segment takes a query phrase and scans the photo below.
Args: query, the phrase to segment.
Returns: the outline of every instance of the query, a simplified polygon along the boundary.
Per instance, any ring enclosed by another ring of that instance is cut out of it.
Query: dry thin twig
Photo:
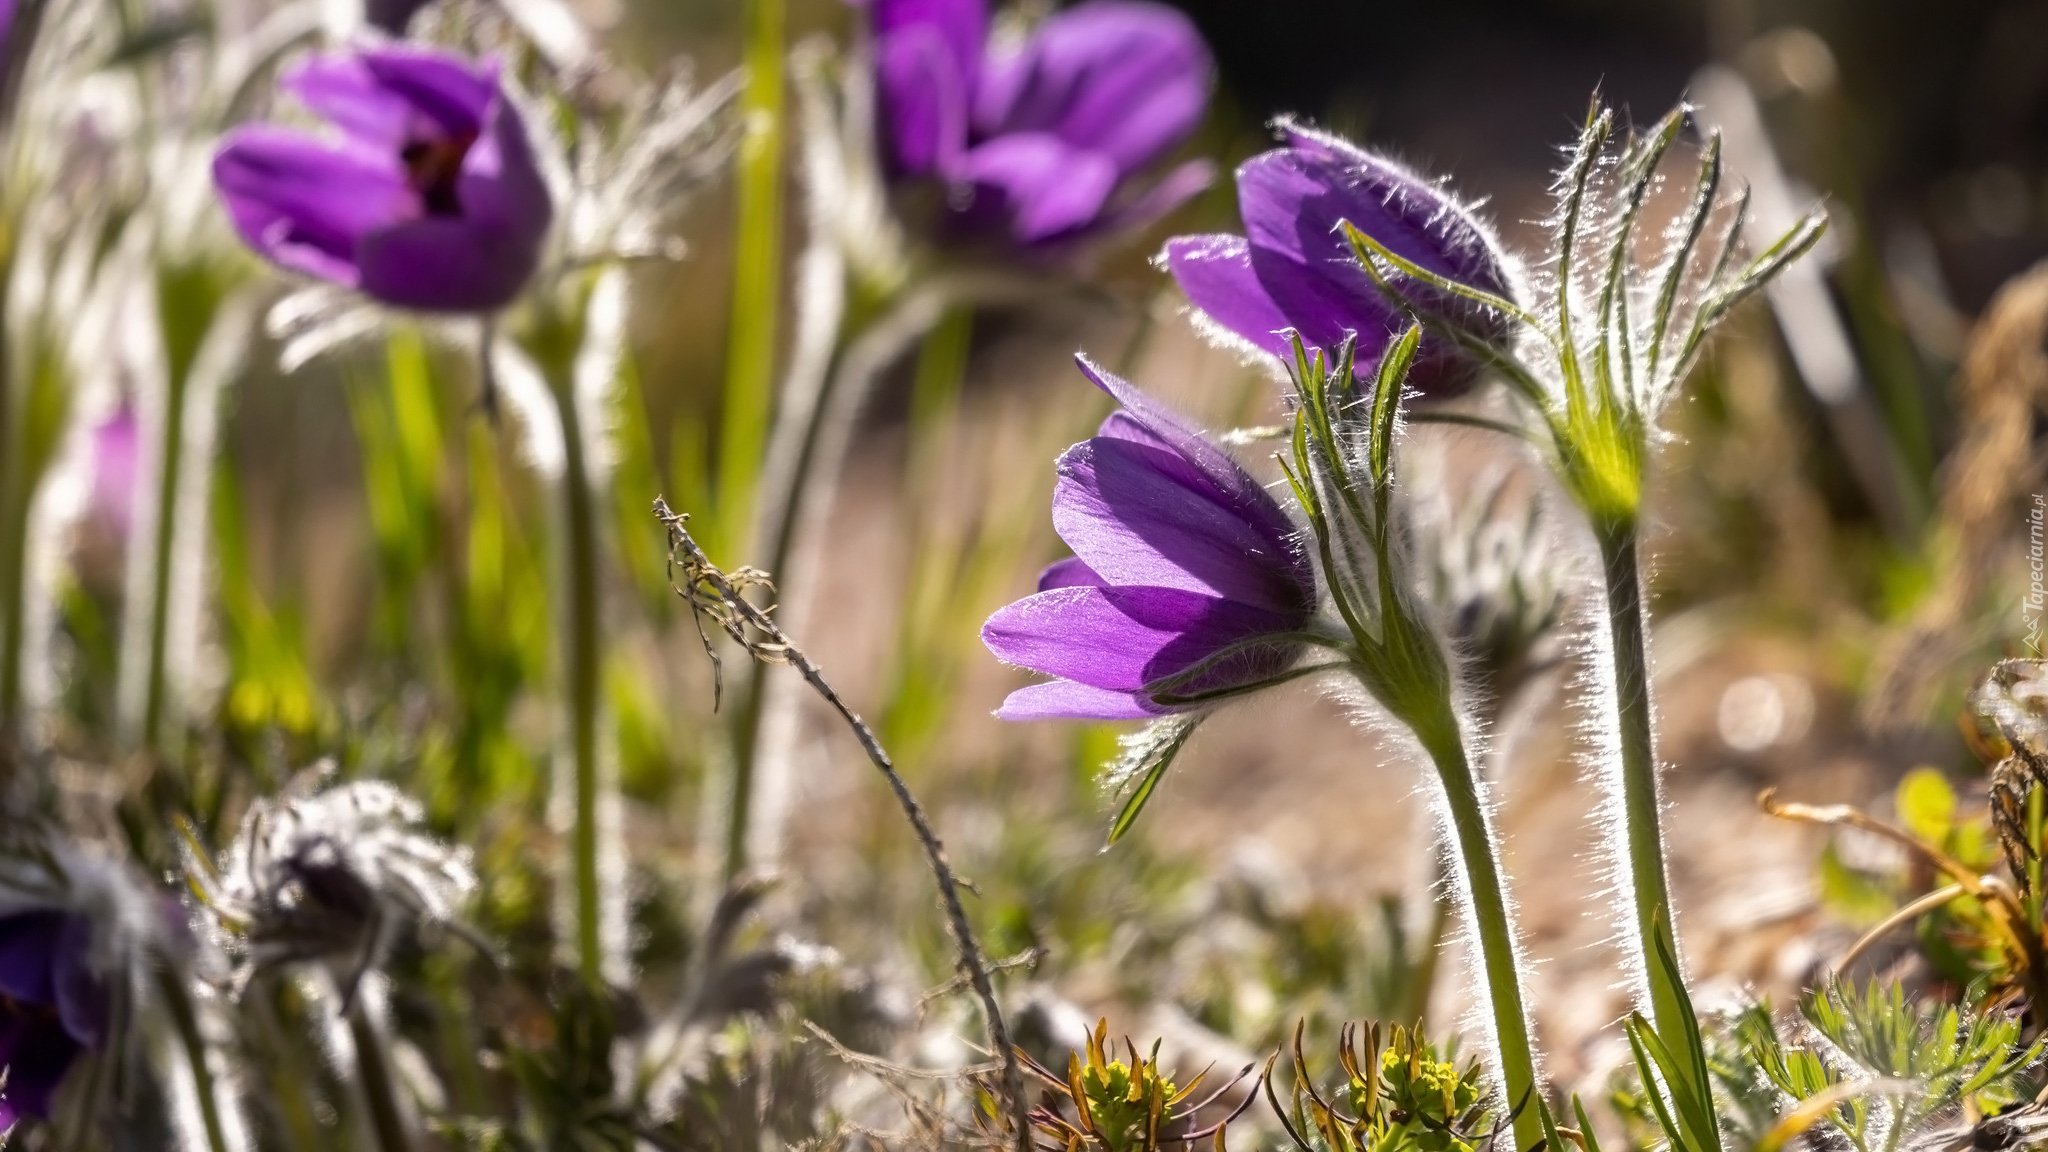
[[[883,774],[924,850],[944,904],[962,968],[982,1003],[991,1046],[1001,1059],[1016,1152],[1030,1152],[1031,1129],[1021,1069],[975,937],[959,896],[959,884],[926,815],[870,727],[837,695],[817,665],[791,643],[766,610],[743,598],[748,587],[773,587],[767,575],[744,567],[729,576],[714,565],[686,529],[687,515],[673,512],[662,498],[655,499],[654,512],[669,535],[669,580],[673,590],[689,604],[716,669],[718,660],[701,625],[707,618],[758,661],[791,665],[851,729],[871,762]]]

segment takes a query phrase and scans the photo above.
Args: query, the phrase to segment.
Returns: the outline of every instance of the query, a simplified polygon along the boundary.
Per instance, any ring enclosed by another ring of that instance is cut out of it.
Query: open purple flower
[[[1054,526],[1076,556],[1051,565],[1040,578],[1038,593],[998,610],[983,627],[983,642],[1000,659],[1058,678],[1013,692],[996,715],[1011,720],[1058,718],[1137,719],[1195,707],[1161,704],[1153,696],[1211,694],[1256,683],[1287,670],[1299,648],[1287,635],[1301,631],[1315,609],[1316,587],[1313,571],[1294,543],[1294,526],[1268,493],[1225,453],[1130,384],[1080,358],[1081,370],[1122,405],[1092,437],[1062,455],[1053,504]],[[1157,684],[1195,671],[1162,693]]]
[[[53,1096],[72,1065],[85,1053],[98,1050],[107,1039],[111,998],[105,980],[89,966],[93,922],[79,914],[52,907],[35,907],[0,915],[0,1066],[6,1069],[5,1089],[0,1089],[0,1130],[24,1117],[48,1117]]]
[[[1406,168],[1334,136],[1282,121],[1283,147],[1255,156],[1238,168],[1239,207],[1246,233],[1178,236],[1167,243],[1161,259],[1195,307],[1230,338],[1289,363],[1292,354],[1283,330],[1296,329],[1307,346],[1335,350],[1348,332],[1357,332],[1359,362],[1373,364],[1389,339],[1403,331],[1409,320],[1372,281],[1338,224],[1345,220],[1396,254],[1428,271],[1502,297],[1512,297],[1510,278],[1498,245],[1486,227],[1445,191]],[[1409,380],[1426,394],[1447,394],[1471,379],[1471,362],[1439,335],[1426,340]],[[1488,341],[1506,333],[1505,319],[1469,302],[1396,277],[1402,289]]]
[[[991,50],[985,0],[868,0],[876,45],[877,82],[890,162],[898,174],[946,181],[953,225],[972,231],[1006,231],[1017,244],[1036,245],[1144,225],[1206,187],[1213,174],[1204,160],[1181,165],[1148,191],[1133,192],[1131,179],[1185,141],[1204,117],[1212,67],[1207,49],[1189,19],[1172,8],[1142,0],[1090,0],[1050,16],[1020,46]]]
[[[282,85],[337,130],[326,140],[273,125],[247,125],[232,133],[214,161],[215,182],[232,222],[252,248],[283,267],[350,287],[387,304],[430,312],[488,312],[512,302],[535,270],[553,209],[521,120],[499,87],[495,63],[476,64],[448,54],[392,45],[310,58],[288,73]]]

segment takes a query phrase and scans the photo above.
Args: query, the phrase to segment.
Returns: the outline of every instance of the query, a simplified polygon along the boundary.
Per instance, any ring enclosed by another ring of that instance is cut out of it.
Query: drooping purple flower
[[[1082,359],[1082,371],[1121,404],[1095,435],[1062,455],[1053,503],[1054,527],[1076,555],[1046,568],[1037,593],[995,612],[981,631],[986,646],[1002,660],[1058,678],[1013,692],[996,715],[1011,720],[1058,718],[1136,719],[1189,709],[1194,705],[1161,705],[1148,688],[1216,657],[1224,658],[1168,691],[1173,695],[1209,693],[1245,686],[1285,670],[1298,649],[1284,634],[1300,631],[1315,610],[1316,586],[1312,570],[1295,545],[1293,524],[1266,491],[1224,452],[1132,385]]]
[[[68,1071],[81,1055],[98,1050],[106,1041],[110,1017],[110,994],[106,981],[89,966],[93,923],[83,915],[51,907],[34,907],[0,916],[0,1066],[6,1069],[6,1083],[0,1090],[0,1130],[24,1117],[48,1117],[52,1098]]]
[[[1253,157],[1238,168],[1239,207],[1246,233],[1175,236],[1166,246],[1161,259],[1196,309],[1234,341],[1289,361],[1292,353],[1283,331],[1295,328],[1307,346],[1335,350],[1347,332],[1357,332],[1359,362],[1373,364],[1389,339],[1404,330],[1409,320],[1375,285],[1339,225],[1344,220],[1406,260],[1441,276],[1503,297],[1513,296],[1505,259],[1486,226],[1441,188],[1408,169],[1334,136],[1282,121],[1283,147]],[[1449,341],[1434,335],[1426,339],[1409,381],[1426,394],[1446,394],[1469,382],[1472,363]],[[1505,332],[1505,320],[1485,309],[1397,276],[1398,287],[1485,339],[1498,340]]]
[[[520,117],[501,91],[495,63],[476,64],[450,54],[391,45],[309,58],[284,77],[283,86],[336,129],[326,140],[270,124],[247,125],[232,133],[214,161],[214,177],[223,203],[239,233],[256,251],[285,268],[348,286],[390,305],[430,312],[479,312],[501,308],[516,297],[536,268],[553,207]]]
[[[877,83],[890,165],[900,176],[937,178],[948,185],[951,223],[962,230],[1006,232],[1016,243],[1033,246],[1144,225],[1206,187],[1213,173],[1205,160],[1180,165],[1147,191],[1135,190],[1132,179],[1188,139],[1205,114],[1212,68],[1210,55],[1190,20],[1174,9],[1144,0],[1089,0],[1050,17],[1018,46],[991,48],[986,0],[868,0],[875,39]]]

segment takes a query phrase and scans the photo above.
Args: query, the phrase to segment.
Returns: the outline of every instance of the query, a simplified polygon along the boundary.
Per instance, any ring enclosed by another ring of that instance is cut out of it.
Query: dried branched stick
[[[686,528],[687,515],[673,512],[662,498],[655,499],[654,512],[669,534],[669,580],[674,591],[689,605],[717,677],[720,664],[702,624],[707,619],[760,662],[790,664],[850,727],[873,765],[883,774],[918,838],[936,880],[959,955],[959,965],[982,1002],[991,1046],[1001,1059],[1016,1152],[1030,1152],[1031,1130],[1021,1068],[977,943],[959,896],[959,883],[924,812],[870,727],[837,695],[816,664],[792,644],[769,615],[772,609],[760,607],[744,598],[746,589],[773,586],[769,575],[747,567],[728,574],[713,565]]]

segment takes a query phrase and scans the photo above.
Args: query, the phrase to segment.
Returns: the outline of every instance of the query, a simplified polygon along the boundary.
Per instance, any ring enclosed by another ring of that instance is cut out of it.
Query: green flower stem
[[[347,1011],[350,1034],[356,1052],[360,1082],[371,1121],[381,1152],[412,1152],[383,1048],[384,1040],[367,1016],[359,999]]]
[[[134,737],[143,748],[156,748],[166,706],[165,669],[169,633],[168,618],[181,470],[183,466],[183,434],[187,373],[171,371],[164,401],[158,469],[153,490],[156,502],[154,531],[150,546],[149,630],[147,635],[145,688],[139,728]]]
[[[200,1033],[195,1010],[186,987],[169,969],[159,969],[157,973],[159,988],[185,1052],[201,1119],[207,1138],[209,1152],[227,1152],[228,1145],[219,1109],[205,1041]]]
[[[718,543],[740,548],[753,515],[756,489],[770,431],[781,285],[781,236],[783,219],[784,63],[786,0],[747,0],[745,7],[745,65],[748,79],[740,102],[745,131],[735,166],[735,248],[732,287],[733,313],[728,348],[718,455]]]
[[[1476,929],[1495,1032],[1506,1106],[1517,1113],[1512,1124],[1516,1148],[1536,1148],[1544,1139],[1536,1084],[1533,1051],[1521,988],[1515,934],[1511,923],[1490,820],[1482,794],[1483,786],[1448,698],[1442,698],[1422,716],[1405,718],[1437,770],[1451,820],[1455,848],[1464,873],[1464,887]]]
[[[790,410],[781,414],[763,477],[756,564],[777,580],[778,620],[793,633],[801,631],[804,592],[822,559],[818,551],[832,499],[863,410],[876,380],[955,309],[1014,303],[1044,296],[1050,286],[1043,281],[996,274],[958,273],[934,275],[835,313],[839,323],[814,388],[786,388]],[[726,814],[725,879],[729,884],[746,870],[756,772],[765,731],[787,718],[769,712],[765,666],[754,661],[733,719],[730,806]]]
[[[1661,818],[1661,800],[1655,755],[1639,554],[1639,528],[1634,517],[1596,518],[1595,528],[1604,566],[1619,736],[1621,799],[1625,827],[1627,869],[1634,906],[1634,941],[1650,994],[1650,1016],[1661,1036],[1685,1036],[1690,1002],[1685,988],[1657,961],[1659,941],[1672,957],[1678,957],[1667,880]]]
[[[562,554],[565,610],[561,622],[562,666],[573,770],[574,800],[571,852],[576,921],[576,951],[579,973],[594,987],[603,980],[602,909],[598,836],[599,767],[598,728],[600,689],[599,550],[596,503],[571,371],[549,373],[560,420],[564,451],[561,482],[566,537]]]

